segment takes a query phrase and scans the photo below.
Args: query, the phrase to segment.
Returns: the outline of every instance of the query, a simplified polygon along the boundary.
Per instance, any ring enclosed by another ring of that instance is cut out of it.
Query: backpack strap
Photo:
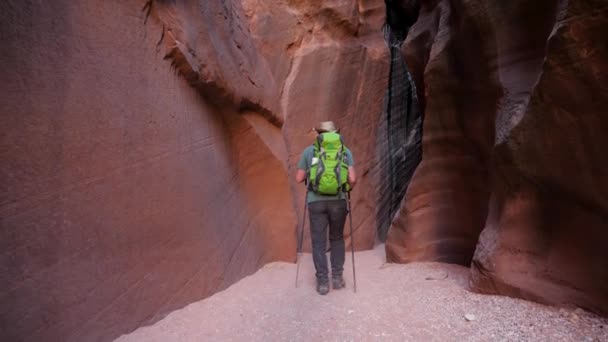
[[[342,163],[344,163],[345,153],[345,149],[343,136],[339,135],[340,139],[341,147],[339,152],[338,153],[337,158],[338,162],[334,171],[336,175],[336,177],[338,184],[338,196],[342,195],[343,190],[341,175],[341,171]]]
[[[325,153],[322,147],[322,143],[324,138],[323,134],[319,134],[316,139],[315,144],[313,158],[317,157],[317,170],[316,175],[314,180],[311,180],[312,190],[316,192],[319,188],[319,185],[322,175],[325,170],[324,162],[323,164],[322,160]]]

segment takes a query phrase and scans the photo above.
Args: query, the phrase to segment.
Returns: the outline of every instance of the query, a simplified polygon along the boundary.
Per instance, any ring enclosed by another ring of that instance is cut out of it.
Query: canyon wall
[[[222,73],[232,88],[208,101],[180,75],[184,64],[170,65],[178,53],[173,50],[169,60],[164,60],[171,33],[157,46],[164,30],[151,13],[146,23],[145,2],[74,1],[14,1],[0,4],[2,38],[6,52],[2,56],[1,108],[3,112],[0,241],[1,247],[0,339],[4,341],[79,341],[108,340],[161,318],[167,313],[222,289],[266,263],[277,260],[294,261],[295,249],[295,222],[285,163],[279,147],[269,146],[264,130],[281,135],[275,121],[266,119],[264,109],[272,106],[272,86],[262,91],[248,85],[247,71],[255,82],[267,85],[263,68],[253,65],[237,68],[241,61],[255,61],[255,57],[229,56],[229,47],[223,51]],[[185,31],[199,38],[219,39],[204,27],[193,33],[185,23]],[[219,20],[214,29],[227,33]]]
[[[338,126],[354,156],[359,176],[357,191],[353,192],[353,221],[356,234],[355,249],[368,249],[374,246],[376,223],[374,215],[378,199],[389,195],[376,190],[374,169],[376,165],[377,125],[382,119],[382,95],[386,89],[389,57],[381,29],[384,22],[384,4],[381,0],[359,1],[326,1],[316,2],[285,0],[268,1],[248,0],[244,1],[213,3],[194,1],[169,2],[151,1],[149,9],[152,16],[164,30],[158,45],[164,45],[169,52],[167,56],[178,71],[205,99],[222,107],[234,107],[254,128],[262,140],[287,167],[293,207],[301,226],[303,201],[306,189],[293,181],[297,162],[303,149],[312,143],[316,135],[310,130],[320,121],[332,120]],[[305,224],[304,245],[305,252],[310,250],[308,223]],[[352,244],[348,230],[346,236],[347,245]],[[219,28],[214,21],[219,16]]]
[[[506,67],[503,85],[510,96],[503,100],[498,112],[502,118],[495,123],[497,134],[492,163],[493,185],[488,217],[473,259],[472,288],[485,293],[500,293],[560,305],[576,305],[608,316],[608,193],[608,163],[605,148],[608,144],[608,114],[608,46],[604,43],[608,35],[608,4],[604,1],[546,1],[536,4],[545,16],[530,12],[523,14],[533,16],[542,27],[525,31],[549,33],[543,57],[536,36],[528,33],[526,41],[504,43],[506,57],[498,63]],[[496,17],[523,9],[523,1],[519,6],[496,6],[490,9]],[[520,47],[518,53],[511,53],[516,43],[530,48],[526,49]],[[530,89],[528,98],[518,97],[526,88]],[[513,28],[506,26],[504,36]]]
[[[375,131],[382,109],[382,96],[386,87],[388,52],[380,31],[384,18],[383,1],[328,1],[312,4],[296,1],[137,1],[123,2],[107,1],[69,2],[8,1],[0,4],[1,26],[6,52],[0,58],[4,67],[0,101],[3,112],[1,187],[0,200],[2,289],[0,295],[0,339],[64,341],[107,340],[160,319],[169,312],[218,291],[272,260],[295,261],[296,227],[302,217],[303,187],[292,181],[299,154],[314,138],[309,129],[321,120],[335,120],[354,154],[361,181],[353,198],[356,249],[370,248],[374,245],[376,193],[373,186]]]
[[[423,2],[418,22],[411,29],[403,48],[407,62],[425,103],[423,146],[423,158],[412,179],[401,207],[389,232],[387,251],[390,260],[401,262],[420,260],[433,260],[469,264],[486,216],[489,193],[489,179],[487,170],[493,139],[494,110],[501,92],[496,74],[491,65],[495,46],[490,42],[471,39],[480,36],[482,31],[492,36],[491,20],[485,14],[461,3],[444,1],[435,3]]]
[[[372,248],[375,241],[376,223],[375,214],[378,198],[390,195],[379,191],[375,188],[376,145],[377,127],[382,115],[383,95],[386,90],[389,56],[381,31],[384,20],[385,7],[382,0],[356,1],[339,1],[247,0],[243,2],[253,39],[261,53],[268,62],[279,88],[280,112],[285,123],[282,130],[286,148],[290,180],[295,174],[297,162],[303,149],[311,144],[316,135],[311,130],[319,121],[333,120],[345,138],[345,143],[353,153],[359,180],[357,188],[352,194],[353,220],[356,250]],[[291,187],[299,224],[301,219],[306,187],[291,182]],[[310,251],[310,240],[307,222],[304,237],[304,249]],[[346,226],[345,233],[347,247],[351,242],[349,230]]]
[[[608,7],[604,1],[558,1],[464,1],[423,1],[419,20],[409,33],[403,51],[425,105],[423,157],[389,233],[387,255],[390,261],[403,262],[433,260],[472,266],[471,288],[477,291],[509,295],[559,305],[575,305],[604,314],[608,313],[608,209],[605,174],[608,168],[603,147],[607,145],[608,116],[604,113],[608,100],[608,49],[605,44],[608,21]]]

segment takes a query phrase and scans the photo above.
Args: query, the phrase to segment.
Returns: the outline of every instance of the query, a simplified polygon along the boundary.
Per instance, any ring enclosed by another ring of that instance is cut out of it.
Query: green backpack
[[[314,155],[308,177],[309,181],[309,189],[321,195],[336,195],[344,191],[349,191],[348,186],[348,166],[346,162],[346,149],[341,135],[335,132],[320,133],[314,143]]]

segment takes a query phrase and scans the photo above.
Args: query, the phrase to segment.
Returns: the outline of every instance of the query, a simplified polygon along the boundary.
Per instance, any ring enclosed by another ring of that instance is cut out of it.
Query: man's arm
[[[348,170],[348,182],[350,186],[351,190],[356,185],[357,179],[355,170],[354,165],[354,160],[352,154],[352,153],[347,147],[346,151],[347,163],[349,165]]]
[[[301,183],[305,181],[307,174],[306,174],[308,166],[307,163],[307,149],[305,149],[300,157],[300,158],[297,164],[297,173],[296,171],[295,179],[296,183]]]

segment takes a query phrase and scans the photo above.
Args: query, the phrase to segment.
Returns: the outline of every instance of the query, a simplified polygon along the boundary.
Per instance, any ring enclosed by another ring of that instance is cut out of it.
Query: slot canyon
[[[467,293],[516,298],[555,309],[578,308],[602,322],[608,322],[608,196],[608,29],[608,2],[602,0],[196,0],[66,1],[10,0],[0,3],[0,32],[4,46],[0,102],[2,111],[0,215],[1,273],[0,311],[1,341],[110,341],[163,320],[170,313],[217,294],[270,265],[296,263],[298,236],[304,218],[306,187],[295,182],[298,159],[316,136],[312,128],[323,120],[335,122],[354,158],[359,181],[351,194],[352,210],[344,230],[348,260],[352,246],[357,253],[381,252],[387,264],[449,264],[465,272],[462,281]],[[310,259],[311,237],[305,228],[302,247]],[[608,325],[596,339],[608,338]]]

